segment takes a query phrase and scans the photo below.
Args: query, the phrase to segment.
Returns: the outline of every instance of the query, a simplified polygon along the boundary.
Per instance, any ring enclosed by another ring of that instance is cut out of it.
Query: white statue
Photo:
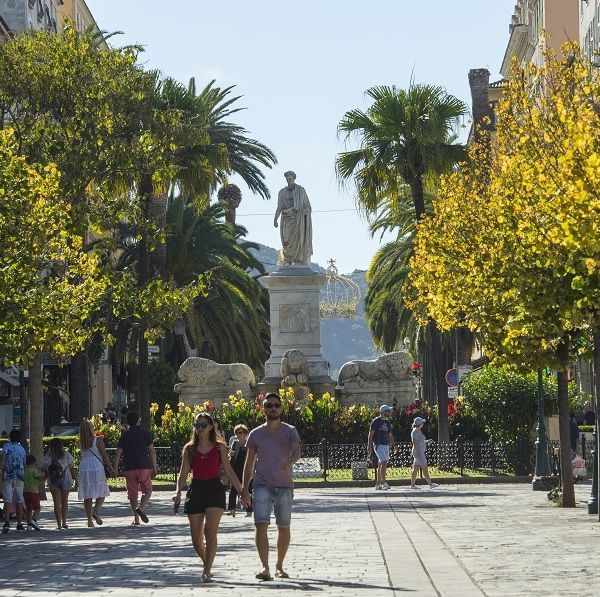
[[[302,186],[295,184],[296,174],[288,170],[284,175],[288,184],[278,193],[278,204],[274,219],[274,226],[278,228],[280,215],[282,249],[279,253],[278,265],[309,265],[313,253],[312,242],[312,233],[311,206],[305,190]]]

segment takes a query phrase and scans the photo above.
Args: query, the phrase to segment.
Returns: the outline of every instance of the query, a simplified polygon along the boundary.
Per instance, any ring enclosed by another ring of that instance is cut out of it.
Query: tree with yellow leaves
[[[558,373],[561,452],[564,506],[574,506],[568,421],[567,370],[570,353],[581,336],[593,337],[596,371],[600,371],[600,108],[600,77],[574,44],[567,44],[559,57],[547,50],[544,66],[514,67],[499,107],[497,133],[494,139],[484,136],[471,148],[470,159],[458,171],[444,179],[435,206],[435,216],[422,222],[418,231],[411,273],[414,294],[410,304],[448,329],[461,324],[483,335],[487,349],[496,358],[520,367],[554,366]]]

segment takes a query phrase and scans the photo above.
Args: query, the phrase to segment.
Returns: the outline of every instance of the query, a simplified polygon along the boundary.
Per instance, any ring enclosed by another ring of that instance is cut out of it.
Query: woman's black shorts
[[[226,503],[225,488],[218,477],[207,480],[199,480],[193,479],[191,485],[187,491],[184,506],[184,514],[197,514],[204,513],[206,509],[214,507],[225,509]]]

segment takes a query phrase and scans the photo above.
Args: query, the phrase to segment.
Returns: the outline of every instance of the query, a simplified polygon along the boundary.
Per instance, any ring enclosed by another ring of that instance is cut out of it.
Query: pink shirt
[[[293,487],[292,470],[281,470],[280,465],[288,461],[291,456],[293,444],[300,444],[299,434],[294,426],[284,423],[279,430],[273,433],[269,432],[266,423],[251,431],[248,437],[247,446],[249,450],[255,449],[257,453],[254,476],[254,486],[262,485],[274,487]]]

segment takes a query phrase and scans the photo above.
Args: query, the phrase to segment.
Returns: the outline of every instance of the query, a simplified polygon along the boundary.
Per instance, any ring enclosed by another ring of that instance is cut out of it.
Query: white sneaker
[[[381,485],[381,489],[386,490],[387,490],[391,489],[390,485],[386,482]]]
[[[379,484],[378,483],[375,487],[375,490],[382,490],[383,488],[383,486]]]
[[[413,490],[418,490],[422,489],[420,487],[415,485],[416,486],[411,486],[410,489]]]
[[[439,484],[438,484],[434,482],[433,481],[430,485],[430,489],[433,489],[439,487]]]

